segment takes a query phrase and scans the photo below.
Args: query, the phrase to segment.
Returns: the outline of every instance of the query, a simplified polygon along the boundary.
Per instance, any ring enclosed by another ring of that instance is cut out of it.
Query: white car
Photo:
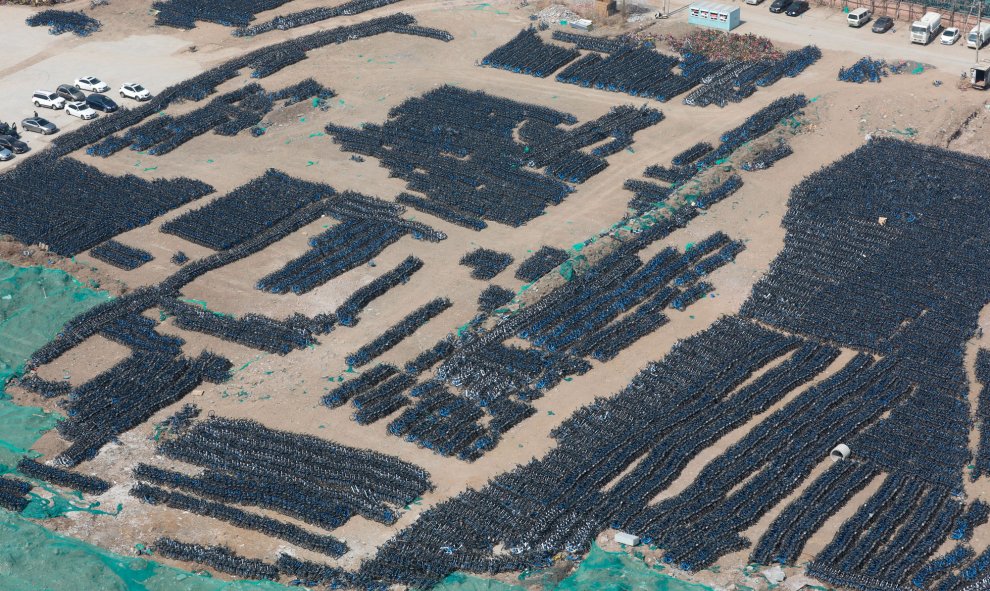
[[[940,43],[944,45],[951,45],[958,41],[961,35],[960,29],[953,27],[944,30],[940,37]]]
[[[82,101],[68,102],[65,107],[65,111],[67,114],[75,116],[85,120],[93,119],[98,116],[97,112],[88,106],[88,104]]]
[[[75,80],[75,84],[78,88],[89,92],[102,93],[106,92],[110,90],[110,86],[101,80],[93,76],[85,76]]]
[[[4,148],[0,148],[0,161],[6,161],[10,160],[14,158],[14,154],[11,150]]]
[[[120,96],[140,101],[149,100],[151,97],[151,93],[141,85],[136,83],[124,83],[120,89]]]
[[[38,90],[33,93],[32,100],[35,107],[45,107],[53,109],[62,109],[65,105],[65,100],[53,91],[42,90]]]

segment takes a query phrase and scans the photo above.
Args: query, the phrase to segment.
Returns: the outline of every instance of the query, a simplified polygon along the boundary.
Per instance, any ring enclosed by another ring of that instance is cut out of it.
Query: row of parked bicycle
[[[678,470],[657,464],[653,457],[675,452],[677,438],[694,436],[695,427],[687,418],[699,412],[721,421],[724,413],[739,412],[738,422],[751,415],[730,401],[714,407],[709,392],[731,391],[746,375],[736,376],[715,388],[712,380],[722,372],[748,363],[751,372],[768,363],[767,347],[776,342],[774,357],[793,349],[799,340],[739,319],[727,319],[716,324],[704,337],[695,337],[679,344],[664,363],[650,365],[625,390],[614,396],[599,399],[575,413],[552,433],[558,442],[545,457],[493,478],[486,486],[437,505],[379,549],[377,556],[363,564],[359,575],[388,582],[427,588],[454,570],[490,573],[544,566],[559,552],[582,554],[596,534],[610,523],[608,513],[624,502],[644,508],[657,493],[641,489],[642,501],[635,501],[628,486],[656,469],[662,477],[676,478]],[[695,454],[693,445],[677,452],[685,462]],[[643,460],[628,475],[620,476],[637,458]],[[602,490],[619,476],[612,493]],[[496,554],[491,549],[497,545],[508,551]]]
[[[355,514],[390,525],[398,518],[397,509],[433,488],[426,470],[392,456],[345,446],[314,437],[270,429],[254,421],[214,417],[196,424],[177,437],[161,443],[158,451],[170,459],[206,468],[202,474],[191,475],[143,464],[134,472],[138,480],[186,492],[212,502],[199,505],[205,511],[229,511],[222,506],[232,503],[266,508],[327,529],[334,529],[344,524]],[[326,549],[342,553],[343,547],[321,538]],[[296,537],[284,525],[275,525]]]
[[[906,472],[953,489],[960,487],[961,467],[970,462],[968,446],[969,412],[964,397],[969,385],[963,364],[964,344],[971,338],[982,305],[990,296],[982,286],[983,268],[976,264],[983,251],[943,240],[946,232],[976,230],[985,204],[972,198],[941,206],[934,184],[945,174],[967,174],[966,184],[979,182],[978,161],[955,153],[891,140],[876,140],[813,176],[795,188],[785,226],[790,231],[784,253],[771,267],[771,272],[758,283],[742,312],[781,327],[824,337],[846,345],[904,358],[902,374],[925,393],[923,401],[913,397],[893,410],[890,419],[863,433],[861,444],[871,459],[895,472]],[[840,188],[858,171],[873,181],[887,183],[890,188],[864,202],[855,187]],[[883,274],[879,259],[902,261],[910,271],[877,283],[874,278]],[[910,164],[895,169],[867,172],[867,161],[880,157]],[[913,282],[922,275],[946,287],[935,294]],[[843,263],[857,259],[866,263],[841,272]],[[824,280],[843,287],[843,296],[824,286]],[[854,302],[868,300],[882,305],[859,308]],[[817,292],[814,302],[796,295]],[[944,263],[952,260],[952,272]],[[910,229],[909,237],[899,229]]]

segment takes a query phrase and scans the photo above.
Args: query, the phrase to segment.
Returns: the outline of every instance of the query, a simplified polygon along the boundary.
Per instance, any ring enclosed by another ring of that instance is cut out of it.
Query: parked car
[[[56,133],[58,130],[57,126],[49,121],[42,117],[30,117],[22,120],[21,124],[24,131],[30,131],[47,135]]]
[[[82,119],[87,120],[96,118],[99,115],[83,101],[74,101],[66,104],[65,109],[67,114],[78,117]]]
[[[53,109],[63,109],[65,105],[66,101],[53,91],[39,90],[33,93],[32,101],[35,107],[45,107]]]
[[[95,110],[107,113],[112,113],[118,110],[119,108],[118,104],[108,97],[102,94],[95,93],[89,95],[86,99],[86,103]]]
[[[75,86],[67,84],[57,86],[56,93],[68,102],[77,101],[85,101],[86,97],[85,93],[84,93]]]
[[[805,12],[810,9],[810,5],[807,1],[800,0],[791,3],[786,12],[786,15],[790,17],[795,17],[799,16]]]
[[[793,0],[774,0],[769,7],[769,11],[773,13],[781,13],[787,10],[791,4],[792,4]]]
[[[872,32],[880,34],[885,33],[893,27],[894,23],[893,19],[888,16],[884,16],[877,18],[872,27]]]
[[[13,152],[9,150],[4,148],[0,148],[0,161],[6,161],[11,160],[14,156]]]
[[[120,89],[120,96],[140,101],[149,100],[151,96],[150,92],[140,84],[134,83],[124,83]]]
[[[81,89],[90,92],[104,93],[110,90],[110,86],[101,80],[93,76],[87,76],[79,78],[75,81],[75,85]]]
[[[945,28],[940,37],[940,43],[944,45],[952,45],[960,39],[961,35],[960,29],[955,27]]]
[[[26,153],[29,149],[28,144],[22,141],[16,139],[11,136],[4,135],[0,137],[0,147],[11,151],[17,154]]]

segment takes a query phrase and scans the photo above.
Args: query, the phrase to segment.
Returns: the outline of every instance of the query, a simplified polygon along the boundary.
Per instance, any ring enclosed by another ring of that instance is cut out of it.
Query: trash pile
[[[745,61],[780,60],[784,53],[777,49],[769,38],[750,33],[742,34],[731,33],[705,28],[694,28],[690,33],[681,37],[666,34],[662,39],[674,52],[681,54],[701,54],[713,61]]]
[[[31,27],[48,26],[50,35],[59,35],[69,32],[81,37],[85,37],[100,30],[101,22],[79,11],[70,11],[54,9],[46,9],[38,12],[26,19],[26,24]]]
[[[858,83],[869,82],[880,83],[882,78],[889,75],[889,67],[886,61],[881,59],[873,59],[869,57],[863,57],[852,66],[848,67],[840,67],[838,75],[838,80],[847,82]]]
[[[583,18],[563,4],[552,4],[532,15],[538,20],[550,24],[557,24],[562,21],[571,22]]]

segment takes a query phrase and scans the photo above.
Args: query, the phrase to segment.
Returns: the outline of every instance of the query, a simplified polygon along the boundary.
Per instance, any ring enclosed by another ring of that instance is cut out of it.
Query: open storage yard
[[[225,579],[263,579],[315,588],[430,588],[458,571],[532,588],[566,577],[595,545],[618,551],[617,531],[640,537],[636,558],[679,578],[718,588],[766,588],[780,580],[755,573],[779,564],[789,590],[804,584],[870,590],[979,591],[990,581],[990,287],[988,97],[959,77],[976,59],[965,44],[909,44],[909,21],[882,35],[847,26],[841,7],[817,4],[796,19],[746,4],[733,38],[691,27],[679,1],[669,19],[608,17],[588,33],[569,28],[546,4],[415,0],[267,1],[116,0],[96,7],[79,0],[53,8],[83,12],[71,17],[4,5],[10,50],[0,65],[0,121],[16,122],[29,149],[0,164],[0,259],[64,270],[112,296],[70,319],[47,343],[0,364],[15,369],[4,390],[14,402],[62,415],[0,479],[0,510],[38,517],[28,507],[61,491],[80,491],[71,506],[117,510],[63,512],[40,523],[59,534]],[[38,105],[39,95],[78,80],[109,95],[121,108],[86,120]],[[0,301],[0,340],[18,341],[3,326],[20,304],[12,291]],[[59,129],[48,136],[21,128],[33,114]],[[640,16],[661,9],[629,5]]]

